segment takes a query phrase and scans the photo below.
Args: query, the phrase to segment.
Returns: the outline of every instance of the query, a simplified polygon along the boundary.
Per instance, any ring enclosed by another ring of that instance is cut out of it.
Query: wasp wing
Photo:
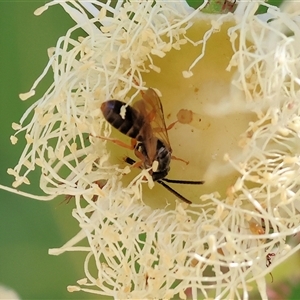
[[[144,126],[147,131],[148,132],[144,132],[145,141],[145,145],[149,158],[154,158],[157,152],[157,143],[156,138],[163,142],[164,146],[171,152],[171,148],[164,118],[163,108],[159,97],[156,92],[151,88],[147,88],[149,89],[142,93],[142,99],[134,103],[133,107],[139,111],[144,117],[147,123],[150,124],[150,131],[148,126]]]

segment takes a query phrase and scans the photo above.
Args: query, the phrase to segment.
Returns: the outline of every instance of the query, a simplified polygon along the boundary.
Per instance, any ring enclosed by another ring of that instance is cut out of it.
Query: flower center
[[[161,69],[159,73],[153,71],[142,76],[147,86],[161,91],[161,101],[163,106],[165,119],[167,126],[178,119],[178,123],[168,131],[170,142],[174,156],[189,162],[188,166],[180,160],[172,160],[167,178],[182,180],[205,180],[204,184],[199,186],[179,185],[171,185],[174,189],[195,203],[200,203],[199,197],[203,194],[217,192],[223,197],[226,197],[226,192],[236,181],[239,174],[224,158],[225,154],[236,158],[243,149],[238,144],[242,134],[246,132],[249,122],[256,118],[252,112],[246,110],[245,100],[239,91],[231,85],[235,69],[233,67],[229,73],[226,69],[233,54],[232,47],[227,34],[227,29],[234,24],[228,22],[223,24],[221,30],[213,34],[206,43],[205,55],[193,68],[193,77],[183,78],[183,71],[187,70],[203,49],[203,43],[197,46],[187,43],[180,46],[180,50],[174,48],[162,58],[153,58],[153,64]],[[164,207],[166,198],[171,204],[176,197],[156,184],[154,188],[150,190],[143,186],[145,202],[151,201],[160,207]],[[211,26],[210,20],[199,20],[189,29],[186,36],[190,39],[198,41]],[[137,172],[132,172],[135,176]]]

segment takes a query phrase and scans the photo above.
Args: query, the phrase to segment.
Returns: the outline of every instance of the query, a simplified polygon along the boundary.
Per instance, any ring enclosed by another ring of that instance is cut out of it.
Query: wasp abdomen
[[[140,130],[145,122],[144,118],[137,110],[130,106],[126,106],[124,118],[121,116],[121,108],[126,105],[126,103],[118,100],[109,100],[101,104],[101,109],[104,116],[107,121],[115,128],[124,134],[134,139],[141,140],[140,134]]]

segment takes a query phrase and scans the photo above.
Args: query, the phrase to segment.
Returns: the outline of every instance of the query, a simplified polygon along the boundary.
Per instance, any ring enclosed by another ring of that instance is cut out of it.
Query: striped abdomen
[[[140,133],[142,128],[145,123],[145,119],[141,113],[132,107],[121,101],[117,100],[109,100],[101,104],[101,109],[103,114],[105,118],[111,125],[122,133],[130,137],[139,141],[144,140]],[[125,115],[123,119],[120,113],[122,106],[126,106],[125,109]]]

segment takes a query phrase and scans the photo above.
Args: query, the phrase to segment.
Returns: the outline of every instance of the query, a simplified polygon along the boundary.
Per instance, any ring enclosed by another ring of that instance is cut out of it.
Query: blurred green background
[[[0,190],[1,207],[0,212],[0,283],[17,291],[22,299],[104,299],[104,297],[97,297],[90,294],[80,293],[69,293],[66,289],[67,285],[75,284],[76,280],[84,277],[82,266],[84,256],[77,253],[68,253],[58,256],[48,256],[48,249],[58,247],[62,245],[78,232],[77,222],[71,217],[72,203],[60,205],[62,198],[49,202],[40,202],[22,197]],[[39,17],[33,15],[34,10],[43,5],[44,1],[27,2],[29,1],[7,2],[0,1],[0,59],[1,77],[0,82],[1,108],[0,112],[1,128],[0,183],[10,187],[13,180],[5,171],[10,167],[14,167],[25,143],[21,138],[16,146],[11,145],[9,138],[13,131],[11,127],[11,122],[17,122],[25,111],[42,93],[51,82],[51,75],[41,85],[37,91],[38,96],[24,102],[19,99],[18,94],[29,90],[35,79],[39,76],[47,62],[47,49],[55,45],[58,38],[64,34],[73,25],[72,21],[59,5],[52,7]],[[32,186],[28,187],[22,186],[23,189],[39,195],[40,191]],[[30,178],[31,182],[38,182],[39,172],[38,169]],[[295,290],[293,299],[298,299],[299,292]],[[280,278],[273,273],[275,283]],[[191,1],[195,7],[200,1]]]

